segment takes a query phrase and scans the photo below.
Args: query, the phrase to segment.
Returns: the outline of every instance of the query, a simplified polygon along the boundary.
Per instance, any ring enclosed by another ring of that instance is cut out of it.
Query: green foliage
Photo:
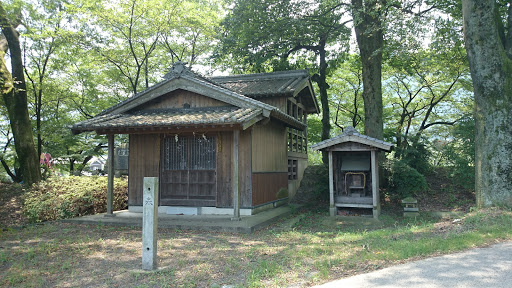
[[[318,116],[314,115],[309,115],[307,121],[308,131],[307,136],[309,145],[315,144],[321,141],[322,125],[321,120]]]
[[[399,159],[404,163],[415,170],[424,175],[430,171],[431,171],[431,166],[429,162],[431,154],[426,145],[425,140],[419,137],[413,137],[409,142],[405,142],[402,147],[396,147],[395,154],[399,155]]]
[[[386,165],[388,175],[388,179],[391,192],[392,192],[391,197],[401,199],[408,197],[415,196],[416,193],[421,192],[426,190],[428,186],[427,185],[425,177],[415,169],[409,166],[406,162],[402,161],[390,160]]]
[[[471,114],[468,114],[458,123],[453,128],[452,133],[454,138],[443,147],[443,155],[447,163],[452,169],[452,173],[451,173],[456,184],[460,185],[466,188],[474,188],[475,180],[475,170],[474,166],[475,156],[474,135],[475,123]]]
[[[332,108],[331,118],[336,120],[334,124],[338,127],[346,128],[348,125],[356,128],[360,125],[364,125],[364,102],[362,96],[363,91],[362,74],[362,64],[359,55],[349,55],[345,61],[337,66],[337,68],[333,75],[329,77],[330,89],[332,91],[330,99],[330,104]]]
[[[315,181],[313,193],[316,199],[322,200],[323,201],[327,201],[329,198],[329,170],[327,165],[316,165],[315,169],[314,167]]]
[[[83,177],[71,176],[69,177],[53,177],[32,186],[24,197],[24,212],[30,222],[38,222],[69,218],[106,212],[107,182],[107,177]],[[126,177],[114,180],[114,193],[113,206],[114,210],[126,209],[127,205],[127,197],[128,185]]]

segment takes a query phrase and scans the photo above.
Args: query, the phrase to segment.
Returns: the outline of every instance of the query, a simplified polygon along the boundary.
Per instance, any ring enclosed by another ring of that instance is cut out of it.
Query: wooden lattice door
[[[214,136],[196,135],[191,136],[173,136],[165,137],[163,142],[161,187],[160,200],[161,205],[200,206],[215,206],[216,202],[216,140]]]

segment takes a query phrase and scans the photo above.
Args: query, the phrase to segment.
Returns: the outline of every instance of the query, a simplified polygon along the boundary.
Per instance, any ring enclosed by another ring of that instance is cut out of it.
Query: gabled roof
[[[173,65],[169,72],[164,76],[164,80],[124,101],[105,110],[93,118],[74,124],[71,128],[74,134],[86,131],[131,128],[139,127],[139,128],[159,126],[181,125],[185,126],[189,125],[206,124],[212,125],[241,124],[244,129],[261,119],[271,117],[283,123],[287,126],[302,130],[306,128],[305,124],[284,113],[275,107],[232,91],[190,70],[183,63],[179,62]],[[174,111],[166,109],[139,112],[136,108],[143,104],[166,94],[180,89],[200,94],[233,106],[229,109],[215,108],[208,108],[178,109]],[[232,111],[237,111],[236,116],[240,113],[248,117],[233,118]]]
[[[319,113],[318,104],[312,86],[308,70],[295,70],[291,71],[285,71],[266,73],[248,74],[214,77],[209,78],[213,81],[220,84],[225,87],[240,94],[253,98],[268,97],[297,97],[301,96],[307,111],[314,113]]]
[[[316,144],[311,146],[311,149],[316,150],[321,150],[336,145],[348,142],[353,142],[362,144],[378,148],[385,151],[391,151],[393,144],[371,137],[363,135],[358,132],[353,127],[349,126],[350,127],[345,128],[344,132],[341,134],[332,138],[322,141]]]

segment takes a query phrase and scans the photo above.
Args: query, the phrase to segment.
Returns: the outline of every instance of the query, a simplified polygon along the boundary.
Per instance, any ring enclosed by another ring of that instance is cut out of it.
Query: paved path
[[[391,267],[370,273],[355,276],[327,283],[316,287],[321,288],[345,287],[358,288],[368,287],[387,288],[413,287],[417,288],[452,287],[456,288],[479,287],[507,288],[512,287],[512,242],[507,242],[484,248],[476,248],[465,252],[422,260]]]

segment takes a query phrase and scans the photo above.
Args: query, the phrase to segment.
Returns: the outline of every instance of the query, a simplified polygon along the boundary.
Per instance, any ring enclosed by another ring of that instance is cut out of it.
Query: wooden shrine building
[[[382,151],[388,152],[392,150],[393,145],[384,141],[360,134],[352,127],[347,127],[341,135],[323,141],[311,146],[312,150],[322,150],[328,152],[329,166],[329,182],[330,204],[330,212],[331,216],[337,215],[338,208],[347,207],[372,209],[373,217],[377,218],[380,212],[378,163],[377,152]]]
[[[161,82],[102,112],[95,117],[73,125],[71,129],[75,133],[90,131],[107,135],[109,140],[109,162],[113,159],[114,134],[129,134],[129,182],[128,201],[129,211],[142,211],[142,193],[143,177],[159,177],[159,213],[178,214],[215,214],[250,215],[285,202],[295,193],[307,164],[306,120],[309,113],[319,113],[318,106],[307,70],[291,71],[207,78],[193,72],[182,63],[175,63]],[[114,173],[108,173],[110,181]]]

